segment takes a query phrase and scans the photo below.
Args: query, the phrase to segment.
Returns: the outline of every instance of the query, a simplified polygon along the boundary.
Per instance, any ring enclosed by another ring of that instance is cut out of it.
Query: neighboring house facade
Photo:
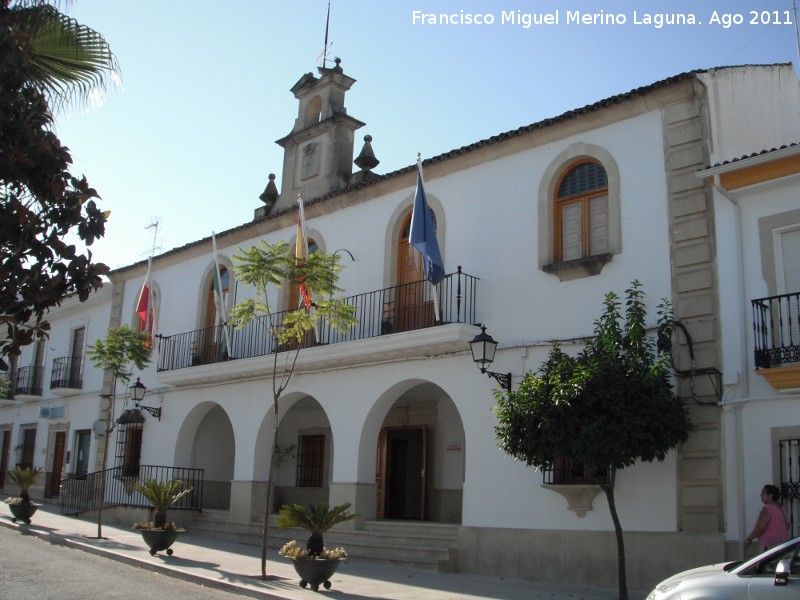
[[[735,67],[687,73],[424,161],[425,187],[448,277],[438,285],[438,321],[428,286],[422,282],[407,240],[416,182],[414,165],[382,176],[372,172],[377,163],[369,136],[355,161],[360,170],[352,174],[355,132],[364,124],[346,114],[345,94],[355,82],[337,65],[302,77],[292,89],[300,104],[293,131],[278,142],[285,148],[280,195],[272,176],[253,221],[215,236],[227,307],[253,293],[235,280],[233,255],[259,240],[295,242],[298,194],[304,195],[308,239],[320,249],[341,254],[345,268],[339,283],[358,311],[359,324],[343,337],[321,327],[314,345],[301,350],[295,375],[281,399],[277,501],[351,503],[360,520],[340,527],[363,531],[384,523],[433,523],[453,534],[449,569],[615,586],[616,548],[610,514],[598,489],[569,472],[543,474],[514,461],[496,447],[493,413],[495,382],[476,371],[467,346],[483,324],[500,345],[491,371],[512,374],[512,385],[546,358],[552,339],[573,352],[591,332],[607,291],[623,292],[635,278],[643,283],[653,323],[660,298],[670,298],[685,335],[676,335],[677,389],[690,408],[695,428],[690,440],[661,463],[637,465],[618,473],[616,498],[627,540],[629,587],[642,590],[680,568],[722,560],[741,536],[731,525],[732,496],[730,450],[720,388],[737,383],[729,358],[726,300],[728,262],[720,260],[719,198],[697,171],[760,147],[775,147],[800,138],[800,86],[790,65]],[[141,462],[204,469],[204,506],[238,523],[258,522],[263,514],[267,472],[272,446],[272,345],[257,325],[224,334],[213,298],[214,260],[210,237],[155,257],[152,270],[158,338],[156,363],[140,375],[148,390],[145,404],[162,409],[160,421],[147,416],[141,427]],[[135,310],[148,265],[140,263],[114,271],[97,307],[85,306],[94,324],[101,313],[107,326],[142,324]],[[59,420],[74,456],[64,470],[74,472],[77,436],[109,410],[97,397],[109,389],[96,374],[85,394]],[[15,445],[24,430],[19,411],[40,406],[10,399],[0,410],[0,427]],[[52,447],[36,437],[35,465],[52,467]],[[270,299],[281,310],[297,304],[289,285]],[[97,457],[102,440],[91,440],[90,456]],[[18,365],[28,364],[33,348],[26,349]],[[90,331],[89,344],[104,333]]]
[[[793,143],[778,148],[728,159],[697,173],[713,187],[720,270],[720,321],[726,334],[723,370],[732,375],[725,390],[724,403],[726,474],[727,538],[732,552],[751,531],[762,505],[758,494],[765,484],[776,484],[782,491],[784,504],[793,535],[800,535],[800,360],[800,145]]]

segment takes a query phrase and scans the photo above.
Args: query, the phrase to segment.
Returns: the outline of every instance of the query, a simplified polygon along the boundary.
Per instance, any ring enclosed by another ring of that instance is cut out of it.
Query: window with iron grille
[[[298,440],[296,485],[299,487],[321,487],[323,483],[324,461],[325,435],[301,435]]]
[[[133,423],[129,424],[121,424],[118,431],[117,444],[116,466],[122,468],[122,475],[128,477],[138,477],[139,473],[143,427],[142,423]]]
[[[571,485],[604,484],[609,482],[609,474],[607,468],[593,473],[581,462],[563,458],[555,461],[553,468],[543,471],[543,479],[545,484],[566,485]]]
[[[789,517],[791,536],[800,535],[800,439],[785,439],[780,441],[780,461],[781,480],[780,484],[781,494],[781,501]]]

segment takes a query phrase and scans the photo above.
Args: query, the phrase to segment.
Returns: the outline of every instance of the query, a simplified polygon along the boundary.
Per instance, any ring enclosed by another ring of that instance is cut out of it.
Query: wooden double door
[[[427,429],[425,425],[401,427],[385,427],[379,435],[376,480],[377,488],[377,518],[424,520],[426,515],[427,463]]]

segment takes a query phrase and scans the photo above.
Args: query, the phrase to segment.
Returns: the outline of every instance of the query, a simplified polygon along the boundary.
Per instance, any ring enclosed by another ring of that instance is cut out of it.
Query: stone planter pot
[[[161,551],[166,551],[168,556],[173,556],[173,551],[171,548],[172,544],[177,540],[178,534],[186,531],[182,529],[140,529],[143,539],[149,548],[151,556]]]
[[[8,505],[14,518],[12,520],[15,524],[18,520],[27,524],[31,524],[31,518],[41,505],[28,502],[24,502],[19,504],[10,504]]]
[[[316,559],[306,558],[304,559],[297,559],[292,561],[295,569],[300,579],[299,585],[304,588],[310,586],[313,591],[318,591],[320,584],[326,589],[330,589],[331,585],[330,579],[344,560],[339,558],[331,559]]]

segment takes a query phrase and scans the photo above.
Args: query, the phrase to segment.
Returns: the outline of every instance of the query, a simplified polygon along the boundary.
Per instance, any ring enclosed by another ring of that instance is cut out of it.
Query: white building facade
[[[307,236],[321,249],[341,254],[345,267],[339,283],[358,310],[359,323],[346,337],[319,330],[314,343],[301,350],[296,371],[280,403],[278,502],[350,502],[361,518],[350,525],[357,533],[381,522],[446,524],[456,535],[446,569],[615,586],[616,548],[610,514],[598,488],[561,473],[548,480],[498,450],[494,432],[494,381],[477,372],[467,347],[482,323],[500,344],[492,370],[512,374],[512,385],[543,362],[554,338],[573,350],[592,330],[607,291],[623,292],[636,279],[643,284],[653,322],[660,298],[669,298],[686,335],[676,335],[676,384],[696,426],[689,440],[661,463],[637,465],[618,473],[616,495],[628,552],[629,588],[644,589],[673,571],[734,556],[755,508],[752,491],[767,462],[776,468],[767,446],[750,452],[750,444],[773,435],[781,423],[794,423],[791,395],[772,393],[745,358],[753,344],[742,307],[750,299],[781,293],[765,285],[753,251],[759,219],[798,212],[797,195],[771,198],[768,211],[757,198],[737,205],[696,172],[759,148],[773,148],[800,139],[800,87],[791,66],[737,67],[687,73],[424,161],[425,187],[448,277],[437,287],[440,315],[435,319],[430,293],[409,259],[408,228],[416,184],[415,166],[377,176],[369,138],[353,172],[354,132],[364,124],[346,114],[343,98],[354,82],[337,67],[302,77],[292,89],[300,105],[293,132],[278,142],[286,149],[280,195],[271,178],[255,220],[215,236],[228,307],[253,293],[235,280],[234,254],[261,240],[295,242],[298,194],[304,194]],[[258,523],[262,517],[271,449],[273,347],[256,326],[231,333],[226,343],[212,298],[214,259],[210,237],[154,258],[152,269],[158,341],[154,364],[138,376],[148,389],[145,405],[161,409],[160,420],[144,414],[139,463],[203,469],[203,507],[224,513],[230,523]],[[84,362],[82,384],[67,398],[54,389],[14,396],[0,406],[0,436],[7,440],[6,465],[29,462],[65,476],[78,472],[79,460],[98,466],[105,440],[92,437],[85,455],[86,433],[98,419],[108,418],[108,381]],[[108,327],[140,324],[135,308],[148,265],[141,263],[113,271],[110,284],[86,304],[66,305],[53,314],[53,336],[43,359],[27,347],[15,366],[41,365],[48,383],[51,356],[76,356],[75,328],[88,321],[84,346],[103,336]],[[777,409],[752,432],[743,423],[760,423],[755,399],[764,396]],[[286,287],[272,298],[275,307],[289,308],[292,291]],[[59,459],[54,432],[63,432],[64,455]],[[748,372],[749,392],[733,392]],[[121,396],[114,414],[133,405]],[[743,427],[753,439],[735,439]],[[44,417],[43,407],[64,406]],[[51,484],[40,495],[57,495]],[[279,365],[292,352],[279,352]]]

